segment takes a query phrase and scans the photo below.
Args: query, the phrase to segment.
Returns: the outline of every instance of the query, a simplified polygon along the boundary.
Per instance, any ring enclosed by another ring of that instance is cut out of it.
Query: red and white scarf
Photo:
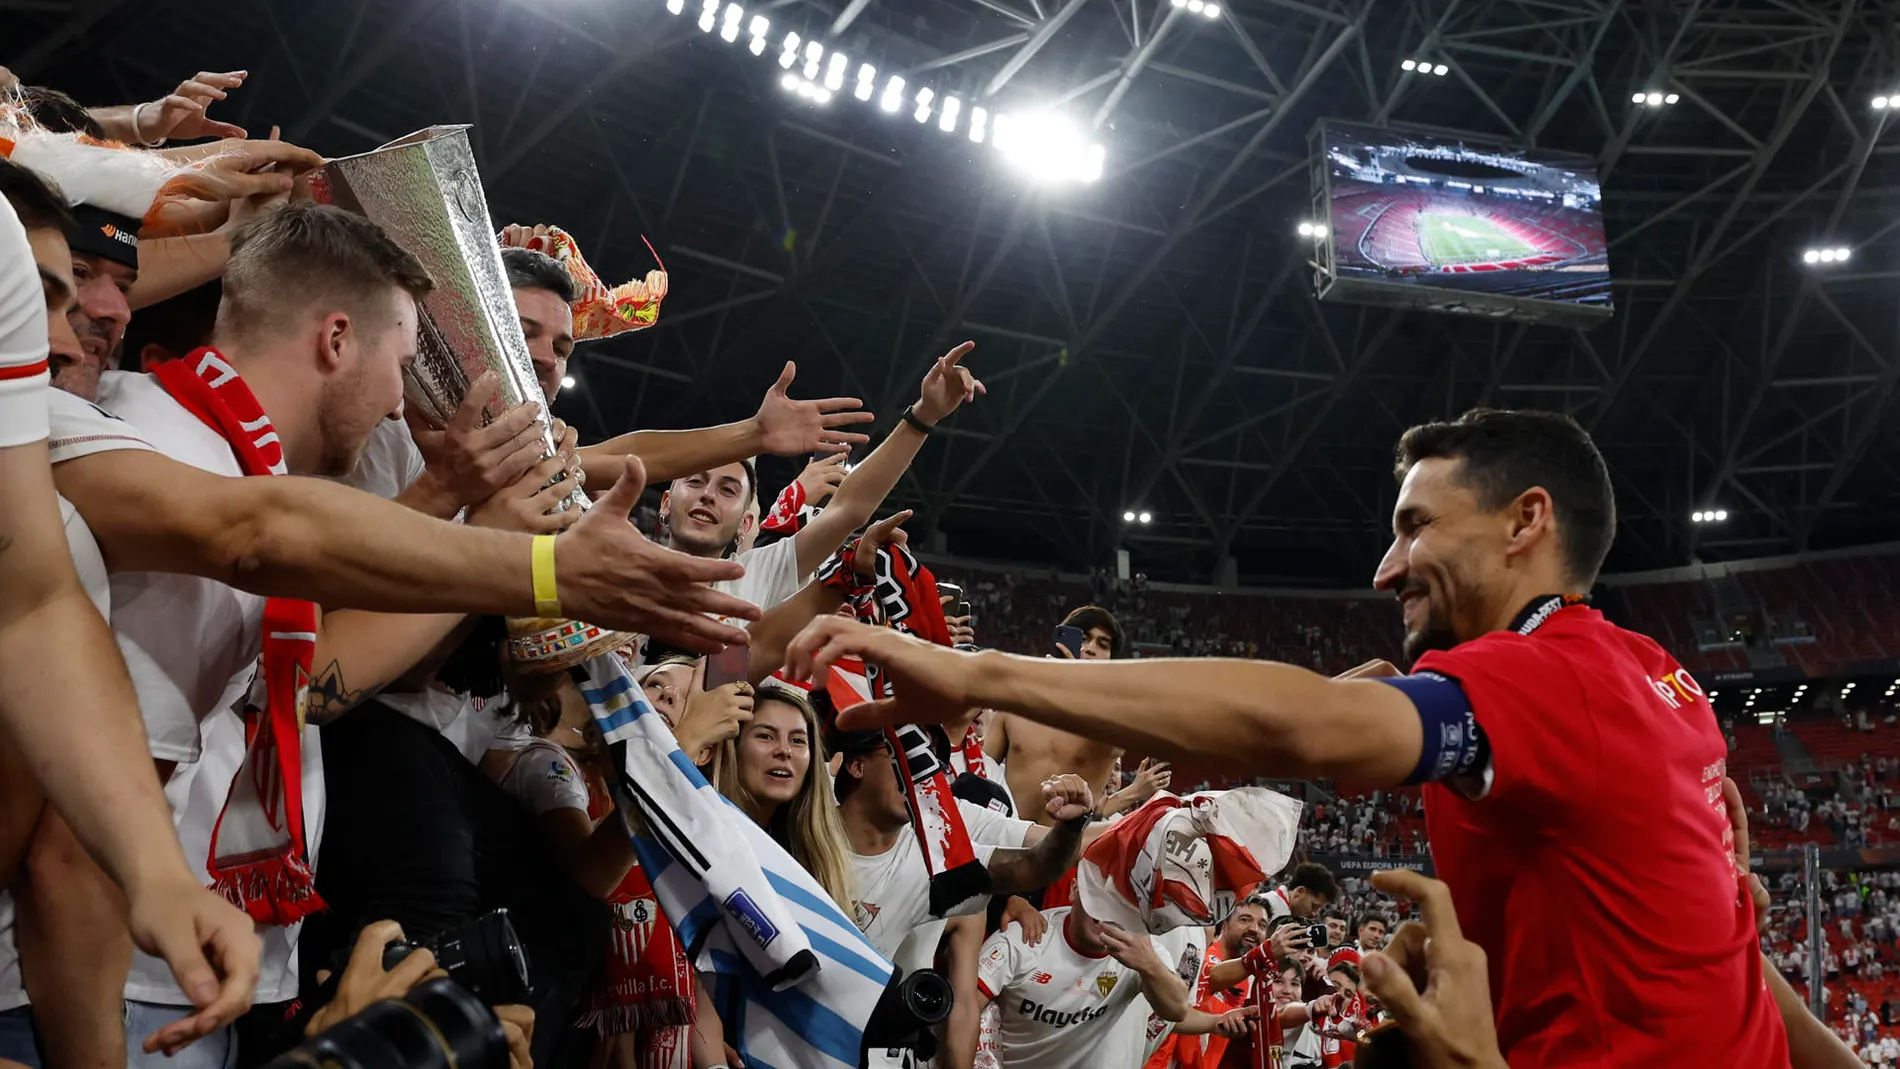
[[[799,532],[815,510],[806,511],[806,491],[800,482],[794,481],[783,489],[770,510],[761,521],[760,528],[762,532],[780,536],[789,536]]]
[[[988,868],[978,860],[952,790],[953,775],[940,753],[931,731],[912,724],[884,729],[894,766],[905,790],[913,828],[923,851],[930,876],[930,911],[940,917],[972,897],[989,893]],[[905,547],[882,546],[877,550],[876,577],[868,598],[869,613],[885,625],[942,645],[951,645],[933,575]],[[891,681],[873,666],[854,662],[843,668],[834,666],[826,685],[835,708],[842,709],[877,696],[888,697],[894,693]],[[858,547],[853,543],[820,567],[818,581],[852,591],[858,587],[852,565]]]
[[[265,709],[246,708],[246,752],[212,834],[207,866],[215,890],[261,923],[285,926],[325,907],[316,892],[304,832],[301,747],[304,708],[319,619],[318,605],[306,600],[276,597],[267,599],[263,615],[262,667],[266,698]],[[287,474],[282,445],[267,414],[233,367],[212,348],[200,348],[184,360],[159,364],[152,375],[175,401],[226,440],[246,477]]]

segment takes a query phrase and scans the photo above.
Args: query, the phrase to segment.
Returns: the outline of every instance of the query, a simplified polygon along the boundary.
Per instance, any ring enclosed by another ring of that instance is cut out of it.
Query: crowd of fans
[[[1164,763],[1118,768],[1129,735],[1058,730],[1033,699],[954,702],[931,726],[851,727],[921,693],[911,719],[938,695],[895,659],[827,657],[826,636],[915,635],[918,648],[1002,646],[1048,661],[1115,661],[1142,652],[1273,660],[1301,667],[1297,685],[1352,697],[1322,719],[1351,746],[1288,735],[1281,775],[1431,785],[1467,814],[1494,788],[1558,798],[1567,775],[1441,673],[1398,678],[1390,607],[1362,599],[1226,599],[1097,574],[1089,591],[1007,573],[932,576],[883,502],[939,427],[986,392],[969,342],[932,364],[903,413],[867,413],[856,398],[798,399],[789,363],[747,421],[589,442],[547,413],[583,343],[656,323],[669,287],[664,272],[609,286],[557,224],[511,223],[475,255],[513,304],[487,323],[532,365],[532,385],[493,365],[442,377],[431,301],[454,284],[401,229],[353,210],[315,151],[246,133],[207,114],[246,74],[203,72],[152,102],[92,109],[0,73],[0,481],[21,535],[0,530],[0,704],[10,731],[0,743],[0,1059],[39,1065],[260,1066],[305,1043],[381,1043],[394,1022],[426,1017],[446,1053],[444,999],[515,1065],[659,1069],[935,1064],[1010,1068],[1347,1065],[1360,1047],[1410,1043],[1416,1065],[1503,1066],[1484,952],[1461,936],[1447,887],[1410,871],[1428,851],[1420,790],[1315,788],[1304,810],[1270,789],[1175,799]],[[1634,660],[1610,628],[1555,589],[1595,577],[1612,531],[1607,475],[1587,435],[1566,419],[1478,414],[1504,446],[1541,435],[1592,504],[1559,541],[1545,500],[1536,596],[1513,629],[1526,637],[1551,619],[1648,674],[1672,708],[1703,695],[1688,674]],[[1900,917],[1900,888],[1883,872],[1830,886],[1828,973],[1882,984]],[[1898,773],[1882,756],[1840,780],[1837,800],[1773,791],[1763,822],[1819,822],[1864,842],[1873,799]],[[1230,759],[1272,735],[1212,715],[1219,694],[1188,710],[1214,725],[1166,743]],[[1514,950],[1484,907],[1516,858],[1456,845],[1494,953]],[[1406,604],[1409,657],[1457,655],[1458,641],[1419,646],[1422,583],[1389,555],[1378,581]],[[1496,991],[1504,1045],[1563,1044],[1522,1028],[1531,991]],[[1476,423],[1406,436],[1417,463],[1466,461],[1451,441]],[[1154,715],[1161,692],[1097,684],[1084,703]],[[1307,855],[1406,858],[1399,871],[1341,879]],[[755,457],[815,455],[793,485],[760,487]],[[1866,993],[1850,984],[1841,1028],[1875,1058]],[[1684,747],[1721,746],[1701,720],[1680,730]],[[1794,929],[1766,950],[1793,977]],[[1514,762],[1497,778],[1479,718]],[[1753,1051],[1782,1026],[1757,1004],[1753,1040]],[[1415,510],[1402,510],[1396,547],[1419,538]],[[1693,787],[1720,792],[1720,760]],[[402,997],[415,1013],[377,1016]]]

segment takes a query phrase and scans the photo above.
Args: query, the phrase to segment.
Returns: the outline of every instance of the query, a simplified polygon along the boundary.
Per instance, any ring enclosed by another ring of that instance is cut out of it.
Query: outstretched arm
[[[1426,740],[1419,715],[1407,693],[1385,683],[1366,679],[1331,680],[1304,669],[1277,663],[1231,660],[1075,661],[956,651],[840,620],[814,620],[787,652],[794,678],[848,655],[874,662],[890,674],[898,698],[861,705],[840,715],[845,726],[860,727],[900,721],[947,723],[974,707],[995,708],[1087,738],[1141,752],[1211,761],[1267,776],[1332,778],[1370,785],[1398,785],[1416,768]],[[1177,710],[1173,716],[1156,716],[1159,709]]]
[[[845,478],[825,509],[797,534],[797,565],[800,575],[808,574],[843,543],[850,533],[865,525],[902,477],[928,437],[908,421],[901,421],[875,450]],[[984,392],[984,386],[959,362],[975,345],[965,341],[937,361],[921,383],[920,398],[911,408],[912,417],[931,427],[955,412],[962,404]]]
[[[579,450],[590,482],[603,486],[617,479],[628,455],[640,457],[651,481],[663,482],[763,454],[787,456],[840,452],[868,441],[867,435],[843,429],[873,420],[873,414],[862,411],[860,399],[844,397],[795,401],[787,395],[797,369],[789,361],[751,419],[695,430],[645,430],[622,435]]]
[[[326,480],[299,477],[233,478],[218,476],[144,450],[121,450],[65,460],[54,472],[60,491],[85,516],[113,570],[178,572],[211,578],[255,593],[309,598],[332,608],[352,607],[391,612],[446,612],[539,616],[532,585],[532,536],[438,521],[410,509]],[[702,585],[743,574],[737,563],[691,559],[647,542],[625,520],[639,483],[630,476],[556,542],[555,571],[563,613],[606,627],[658,634],[700,652],[745,641],[743,633],[706,617],[707,612],[750,621],[759,615],[756,607]]]

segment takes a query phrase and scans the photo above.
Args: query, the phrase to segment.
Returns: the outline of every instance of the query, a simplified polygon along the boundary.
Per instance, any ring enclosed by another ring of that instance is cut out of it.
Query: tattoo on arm
[[[992,885],[991,894],[1007,894],[1047,887],[1060,878],[1077,859],[1086,822],[1076,820],[1057,823],[1032,848],[999,848],[993,854],[988,869]]]
[[[308,689],[308,723],[320,726],[327,724],[373,696],[380,688],[349,689],[342,675],[340,660],[333,660],[328,666],[312,676]]]

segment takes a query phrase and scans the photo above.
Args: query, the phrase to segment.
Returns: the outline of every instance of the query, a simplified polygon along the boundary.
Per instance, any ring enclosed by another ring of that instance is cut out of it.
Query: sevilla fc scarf
[[[952,789],[952,776],[940,753],[931,732],[914,724],[884,729],[895,768],[905,792],[914,830],[930,873],[930,912],[942,917],[967,899],[990,892],[987,868],[977,859]],[[951,645],[933,575],[904,546],[882,546],[877,551],[876,578],[868,600],[875,617],[887,626],[942,645]],[[893,696],[892,683],[872,665],[863,665],[855,672],[834,667],[826,685],[835,708],[842,709],[876,697]],[[856,582],[853,564],[858,547],[853,543],[825,563],[816,576],[821,583],[850,589]]]
[[[301,739],[303,711],[320,612],[314,602],[275,597],[266,600],[263,616],[262,668],[266,697],[264,710],[246,709],[246,752],[212,834],[207,869],[216,891],[261,923],[287,926],[324,907],[315,890],[313,869],[307,854],[303,818]],[[286,475],[282,445],[267,414],[231,365],[212,349],[202,347],[184,360],[160,364],[152,374],[173,399],[227,441],[246,476]]]
[[[809,517],[805,508],[806,496],[803,485],[796,480],[784,488],[760,524],[761,532],[781,537],[789,536],[799,532]]]

